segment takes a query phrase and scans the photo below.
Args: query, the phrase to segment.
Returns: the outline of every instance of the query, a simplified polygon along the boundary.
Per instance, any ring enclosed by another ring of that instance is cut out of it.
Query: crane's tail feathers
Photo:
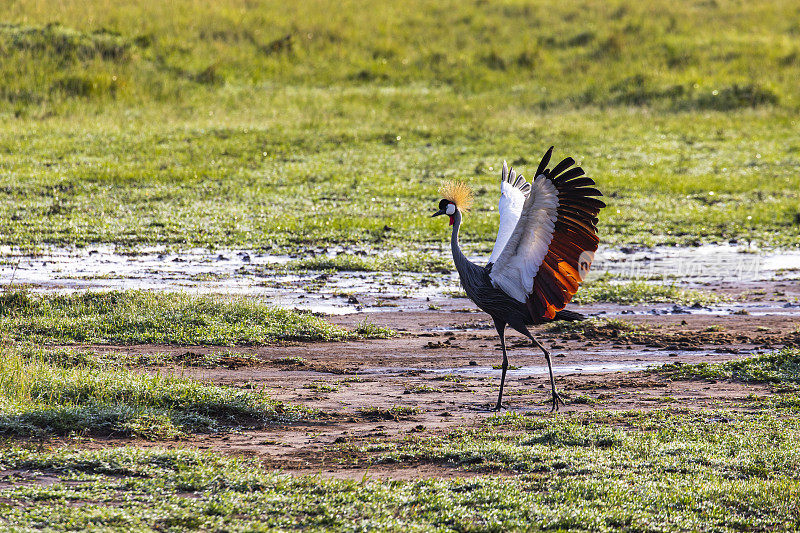
[[[553,320],[556,321],[560,320],[569,321],[580,321],[588,319],[586,316],[580,313],[575,312],[564,309],[565,310],[557,311]]]

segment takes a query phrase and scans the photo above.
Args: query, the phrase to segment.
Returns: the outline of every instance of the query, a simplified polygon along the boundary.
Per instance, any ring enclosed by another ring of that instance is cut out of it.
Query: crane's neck
[[[453,215],[454,219],[451,241],[451,248],[454,262],[460,277],[463,279],[472,263],[465,257],[460,248],[458,240],[460,227],[462,220],[462,216],[460,211],[456,210],[455,214]]]

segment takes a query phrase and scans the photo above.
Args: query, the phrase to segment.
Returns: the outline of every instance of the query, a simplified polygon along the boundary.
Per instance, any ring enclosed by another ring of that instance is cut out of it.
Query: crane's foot
[[[504,407],[499,401],[492,410],[492,411],[497,412],[501,411]]]
[[[551,412],[557,412],[559,409],[559,404],[566,406],[565,402],[554,388],[552,391],[552,405]]]

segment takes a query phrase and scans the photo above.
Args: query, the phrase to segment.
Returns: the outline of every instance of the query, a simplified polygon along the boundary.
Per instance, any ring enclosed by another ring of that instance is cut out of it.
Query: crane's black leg
[[[537,340],[533,339],[534,344],[536,344],[543,352],[547,361],[551,385],[552,395],[552,407],[551,411],[558,411],[560,402],[564,406],[565,404],[563,400],[557,392],[553,372],[550,352],[543,347]]]
[[[505,340],[505,324],[500,324],[496,322],[495,324],[500,340],[503,354],[502,369],[500,388],[496,406],[495,407],[495,411],[499,411],[502,407],[502,398],[505,378],[508,366],[507,350]]]
[[[564,401],[557,392],[553,372],[550,352],[528,332],[527,335],[535,345],[541,349],[546,359],[548,365],[552,394],[552,407],[551,411],[558,411],[559,407],[559,403],[565,405]]]

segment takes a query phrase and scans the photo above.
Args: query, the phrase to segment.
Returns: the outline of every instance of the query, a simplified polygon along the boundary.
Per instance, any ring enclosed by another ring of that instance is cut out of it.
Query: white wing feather
[[[551,181],[541,174],[532,182],[530,195],[525,201],[517,223],[491,270],[490,277],[495,287],[499,288],[518,301],[524,303],[533,290],[533,282],[551,243],[559,204],[558,191]]]
[[[501,178],[501,194],[499,202],[499,215],[500,219],[497,237],[491,254],[488,261],[490,263],[496,262],[514,230],[522,212],[523,206],[528,195],[515,185],[519,179],[523,184],[527,184],[522,176],[517,177],[516,173],[512,168],[510,173],[506,162],[504,160]]]

